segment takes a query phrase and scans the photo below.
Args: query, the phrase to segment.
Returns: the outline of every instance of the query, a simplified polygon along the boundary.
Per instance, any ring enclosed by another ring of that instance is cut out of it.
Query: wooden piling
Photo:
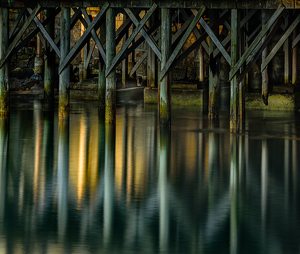
[[[289,80],[290,64],[290,53],[289,38],[287,38],[284,45],[284,82],[285,84],[289,84]],[[287,31],[289,24],[289,18],[288,15],[285,19],[285,25]]]
[[[168,72],[160,82],[159,101],[159,109],[160,125],[166,126],[170,126],[171,122],[171,106],[170,102],[171,98],[171,77]],[[161,52],[162,56],[161,65],[161,69],[162,71],[167,61],[171,54],[171,14],[170,9],[162,8],[161,11],[161,31],[160,29],[161,35]]]
[[[239,28],[238,19],[238,13],[237,9],[232,9],[231,12],[231,71],[237,62],[238,54],[238,26]],[[233,132],[237,131],[237,84],[237,76],[235,75],[230,82],[230,131]]]
[[[107,123],[111,123],[115,122],[116,118],[116,70],[114,69],[107,75],[106,80],[106,98],[105,105],[106,103],[105,112],[105,122]],[[109,68],[113,59],[116,54],[115,29],[115,10],[112,8],[108,8],[106,12],[106,66]]]
[[[83,74],[82,72],[83,80],[89,79],[88,78],[88,70],[89,62],[88,64],[89,59],[88,56],[90,48],[90,41],[89,39],[84,47],[84,55]]]
[[[213,53],[216,47],[213,41],[210,36],[209,43],[209,106],[208,113],[209,117],[214,118],[218,116],[219,115],[220,93],[220,80],[219,76],[220,72],[219,67],[220,69],[220,63],[219,59],[213,57]],[[217,10],[213,10],[211,9],[209,13],[209,22],[210,28],[218,19],[218,12]],[[218,26],[217,28],[213,30],[216,35],[218,36],[219,35]]]
[[[268,89],[269,85],[268,74],[268,68],[266,67],[262,72],[262,98],[265,105],[268,105]],[[264,28],[267,20],[267,15],[265,10],[262,10],[262,28]],[[266,46],[262,53],[262,61],[263,63],[268,55],[268,50]],[[267,36],[266,35],[262,38],[262,42],[263,44]]]
[[[9,61],[7,61],[0,69],[0,115],[5,115],[9,113]],[[8,12],[8,8],[0,8],[0,46],[0,58],[1,60],[3,56],[8,48],[9,42],[9,29]]]
[[[122,84],[124,88],[127,86],[129,76],[128,73],[128,57],[126,57],[122,62]],[[128,37],[128,35],[126,32],[125,35],[123,37],[123,44],[124,44]],[[126,19],[126,15],[123,15],[123,23],[124,23]]]
[[[101,109],[105,109],[105,100],[106,86],[105,69],[106,67],[104,62],[102,58],[99,53],[99,65],[98,84],[98,108]],[[106,22],[103,22],[101,26],[100,27],[100,41],[103,46],[106,40]]]
[[[297,57],[298,47],[297,45],[293,48],[292,55],[292,83],[294,86],[297,82]],[[298,34],[297,31],[297,27],[296,27],[293,32],[293,41],[295,40]]]
[[[70,80],[70,65],[68,64],[62,71],[59,76],[59,118],[62,119],[67,119],[69,116],[69,104],[70,96],[69,92]],[[61,62],[65,59],[68,54],[70,50],[70,8],[65,7],[61,7],[61,18],[60,22],[61,26],[60,31],[61,38],[60,43],[60,54],[61,52],[60,62]]]
[[[246,78],[244,77],[241,82],[239,82],[238,86],[239,86],[238,90],[239,96],[239,102],[238,109],[239,113],[238,113],[240,121],[240,124],[242,124],[245,116],[245,92],[246,82]],[[246,35],[244,30],[241,30],[240,33],[239,53],[239,56],[241,56],[244,54],[245,50],[245,40]],[[244,10],[239,10],[238,17],[238,22],[239,24],[241,19],[242,21],[241,12]],[[243,67],[240,71],[242,74],[242,72],[245,67],[245,63]]]
[[[46,57],[44,64],[44,92],[45,104],[47,108],[53,108],[54,104],[54,84],[55,62],[55,54],[54,50],[52,51],[51,52],[51,47],[49,42],[47,42],[46,47],[45,53]],[[52,38],[54,38],[55,32],[55,20],[52,20],[46,27],[47,31]],[[46,14],[47,18],[49,18],[53,16],[55,11],[53,8],[49,8],[48,10],[47,8]]]
[[[199,80],[200,82],[204,82],[204,54],[202,44],[201,46],[200,44],[198,53],[199,59]]]
[[[147,65],[147,87],[155,87],[156,85],[156,57],[154,52],[150,46],[148,44],[148,48]],[[149,20],[149,27],[151,27],[153,26],[155,22],[154,17],[154,13],[151,18]]]

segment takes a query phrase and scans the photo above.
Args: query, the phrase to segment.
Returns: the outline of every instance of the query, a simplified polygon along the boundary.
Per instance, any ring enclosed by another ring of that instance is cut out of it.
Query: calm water
[[[0,253],[214,253],[300,253],[300,171],[299,151],[300,125],[300,116],[289,112],[272,112],[258,111],[248,112],[244,132],[238,135],[228,133],[228,114],[222,114],[219,120],[212,123],[195,108],[173,108],[171,133],[158,128],[156,107],[140,104],[118,107],[116,127],[106,126],[98,116],[97,103],[72,102],[70,124],[59,125],[56,113],[52,114],[43,110],[42,104],[38,101],[30,103],[19,103],[11,112],[9,126],[6,120],[0,119]]]

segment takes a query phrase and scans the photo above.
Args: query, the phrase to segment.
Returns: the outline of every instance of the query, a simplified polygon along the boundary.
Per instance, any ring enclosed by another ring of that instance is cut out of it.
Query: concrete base
[[[245,95],[245,103],[246,109],[254,109],[275,110],[297,111],[300,107],[300,95],[299,93],[291,94],[269,94],[268,103],[267,107],[263,102],[262,97],[260,93],[249,93]]]
[[[204,89],[173,89],[172,87],[171,96],[171,104],[174,105],[194,105],[199,106],[206,110],[207,107],[207,99],[208,95],[207,94],[208,90]],[[148,87],[144,89],[144,103],[153,103],[157,104],[158,102],[158,89],[156,88],[148,88]]]

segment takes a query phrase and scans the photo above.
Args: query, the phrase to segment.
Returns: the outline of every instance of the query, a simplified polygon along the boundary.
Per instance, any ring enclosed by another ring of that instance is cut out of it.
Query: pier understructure
[[[55,1],[2,1],[0,10],[0,113],[4,115],[9,113],[9,75],[10,59],[36,36],[39,36],[44,52],[44,82],[45,100],[51,104],[54,100],[54,75],[58,71],[59,79],[59,119],[68,119],[70,99],[70,64],[75,57],[82,52],[83,57],[82,74],[83,78],[95,48],[99,54],[98,100],[100,110],[105,110],[105,122],[116,122],[116,67],[122,64],[122,81],[124,88],[129,77],[133,77],[138,68],[147,61],[147,87],[157,87],[160,125],[171,126],[171,89],[172,79],[171,72],[188,56],[192,54],[196,55],[199,63],[199,82],[204,84],[204,74],[206,65],[208,70],[207,94],[208,114],[210,118],[218,117],[220,109],[220,98],[222,94],[220,87],[220,76],[224,75],[229,83],[230,99],[230,128],[232,132],[238,131],[245,115],[245,93],[250,90],[251,77],[249,73],[255,68],[261,80],[261,101],[268,106],[270,96],[272,75],[283,76],[283,83],[297,87],[297,65],[298,51],[297,47],[300,37],[297,28],[300,21],[300,1],[258,0],[237,1],[229,0],[218,1],[214,0],[156,1],[149,0],[139,1],[125,1],[120,0],[110,1]],[[80,37],[71,48],[70,43],[70,33],[78,21],[84,28]],[[283,58],[282,71],[270,70],[270,65],[279,54]],[[135,59],[134,51],[143,43],[147,43],[147,48],[139,58]],[[18,14],[12,25],[8,20],[10,10],[16,10]],[[86,10],[91,7],[96,7],[100,10],[92,17]],[[121,13],[124,17],[122,23],[116,28],[116,16]],[[196,39],[186,47],[186,42],[192,34]],[[128,59],[131,54],[132,66],[128,69]],[[117,50],[115,49],[121,40],[123,45]],[[94,43],[92,48],[89,44],[92,39]],[[54,22],[59,17],[59,24]],[[55,58],[60,63],[57,67]],[[55,29],[59,29],[59,33],[55,33]],[[32,28],[29,34],[27,28]],[[229,68],[221,68],[225,65]]]

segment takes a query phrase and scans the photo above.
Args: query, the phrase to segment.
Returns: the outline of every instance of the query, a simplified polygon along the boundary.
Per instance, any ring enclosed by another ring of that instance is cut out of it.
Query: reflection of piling
[[[163,78],[160,83],[159,94],[159,110],[160,124],[164,126],[170,126],[171,122],[171,107],[170,103],[171,91],[171,77],[168,72]],[[170,9],[162,8],[161,11],[161,18],[162,22],[161,27],[161,53],[162,57],[161,64],[161,71],[164,68],[171,54],[171,13]]]
[[[166,252],[168,247],[169,229],[169,214],[168,191],[167,172],[169,171],[170,163],[170,150],[171,134],[169,130],[165,128],[161,127],[160,130],[159,162],[159,177],[158,181],[159,193],[159,205],[160,203],[159,212],[159,246],[161,252]]]
[[[7,117],[2,117],[4,116],[0,117],[0,223],[2,223],[3,222],[5,206],[6,186],[7,178],[6,180],[7,175],[6,172],[7,168],[8,156],[8,149],[9,129],[9,118]]]
[[[105,111],[105,121],[109,123],[110,122],[115,122],[116,114],[116,70],[114,69],[107,75],[106,80],[106,99],[105,106],[106,104]],[[107,68],[109,68],[116,53],[115,29],[115,10],[112,8],[108,8],[106,12],[106,64]]]
[[[68,206],[68,185],[69,163],[69,121],[59,121],[58,145],[58,161],[57,172],[58,194],[58,235],[61,240],[63,239],[66,233],[67,222],[68,214],[67,210]]]
[[[115,150],[116,128],[115,124],[105,124],[105,154],[104,185],[105,183],[104,190],[104,202],[103,207],[104,205],[103,212],[104,219],[103,234],[103,240],[105,246],[110,243],[112,238],[113,218],[113,209],[114,187],[114,180],[115,158]]]
[[[62,71],[59,76],[59,118],[63,119],[69,117],[69,103],[70,97],[69,93],[70,77],[70,65],[67,65]],[[68,54],[70,50],[70,8],[66,8],[64,6],[61,10],[61,24],[60,33],[61,37],[60,44],[60,50],[61,56],[60,60],[61,62],[65,59]]]
[[[3,65],[0,69],[0,115],[4,115],[8,113],[9,113],[9,61]],[[8,12],[8,8],[0,8],[0,45],[1,43],[0,52],[0,59],[2,59],[9,45],[9,33],[8,35],[9,29]]]
[[[44,64],[44,89],[45,101],[46,105],[49,109],[53,109],[54,99],[54,82],[55,62],[55,53],[53,49],[51,52],[51,47],[49,42],[47,42],[46,47],[45,54],[46,52],[46,58]],[[52,38],[54,38],[55,30],[55,23],[53,19],[46,27],[47,31]],[[54,13],[54,9],[50,8],[52,9],[47,9],[46,14],[47,18],[53,17]]]

